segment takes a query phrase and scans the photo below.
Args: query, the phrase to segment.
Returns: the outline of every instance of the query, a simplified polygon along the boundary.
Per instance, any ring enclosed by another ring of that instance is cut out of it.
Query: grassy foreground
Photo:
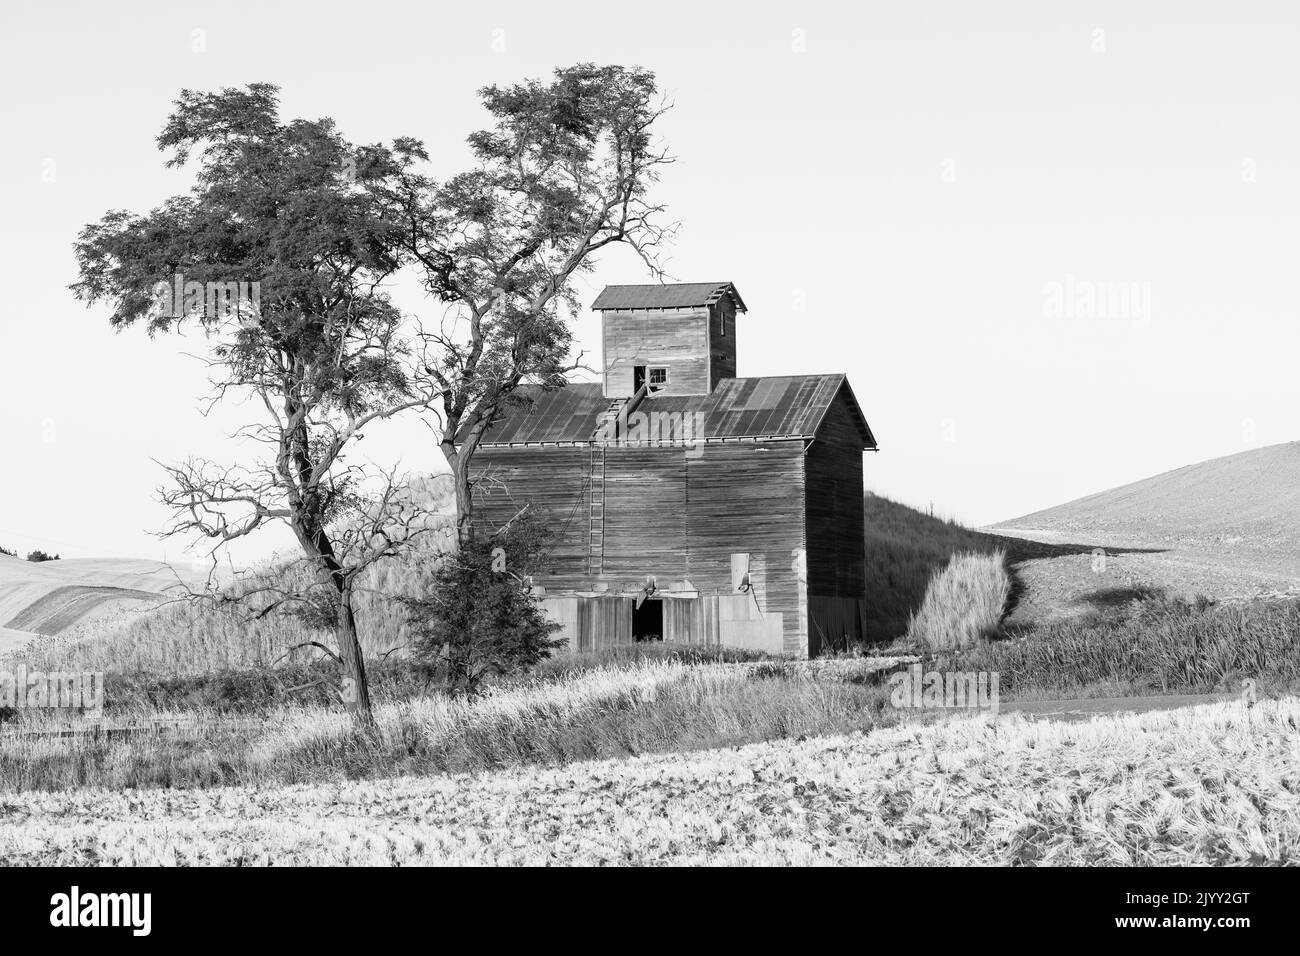
[[[359,731],[339,708],[278,706],[230,714],[193,707],[171,715],[196,722],[192,729],[111,739],[47,737],[23,732],[40,730],[39,715],[28,711],[16,733],[0,737],[0,791],[100,788],[198,788],[235,785],[267,786],[385,776],[482,771],[521,765],[556,765],[591,759],[731,746],[786,737],[864,730],[897,722],[902,715],[888,706],[888,689],[869,677],[870,662],[831,662],[833,669],[783,662],[745,664],[687,663],[667,658],[564,671],[556,661],[557,673],[496,687],[471,700],[432,694],[378,705],[376,733]],[[169,716],[145,705],[139,716],[146,719]]]
[[[518,768],[480,775],[303,785],[277,789],[155,790],[137,792],[75,791],[7,796],[0,817],[0,859],[13,864],[853,864],[1182,864],[1295,863],[1300,859],[1300,701],[1289,699],[1254,706],[1230,704],[1073,724],[1030,723],[1015,717],[965,719],[802,741],[785,740],[739,748],[578,764],[565,768]]]
[[[1300,692],[1300,601],[1264,601],[1222,605],[1166,599],[1157,596],[1108,613],[1051,622],[1013,639],[986,642],[964,652],[941,656],[935,668],[999,671],[1003,694],[1013,698],[1094,697],[1237,691],[1245,678],[1256,680],[1261,692],[1276,696]]]

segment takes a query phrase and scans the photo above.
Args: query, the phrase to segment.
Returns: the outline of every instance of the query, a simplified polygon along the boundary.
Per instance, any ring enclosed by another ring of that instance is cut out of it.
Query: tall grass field
[[[996,551],[991,554],[961,553],[953,556],[945,568],[934,574],[927,588],[922,604],[913,614],[908,624],[907,641],[932,651],[963,649],[972,647],[979,641],[996,635],[1010,596],[1012,583],[1004,552]]]

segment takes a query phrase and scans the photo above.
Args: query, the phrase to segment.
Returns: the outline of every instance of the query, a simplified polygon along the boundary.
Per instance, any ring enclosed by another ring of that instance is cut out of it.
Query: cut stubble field
[[[788,739],[730,749],[460,775],[301,785],[267,790],[245,787],[204,790],[72,791],[8,795],[0,805],[0,858],[12,864],[710,864],[1142,864],[1295,863],[1300,849],[1300,702],[1293,698],[1249,707],[1237,703],[1068,724],[1030,722],[1014,716],[953,718],[934,724],[796,741]]]

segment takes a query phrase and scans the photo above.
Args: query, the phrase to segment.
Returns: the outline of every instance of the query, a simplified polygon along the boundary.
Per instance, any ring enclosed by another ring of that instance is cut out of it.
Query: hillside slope
[[[1005,553],[1013,569],[1031,562],[1074,557],[1086,563],[1092,547],[1065,542],[1047,543],[1010,535],[972,530],[950,520],[939,518],[869,491],[864,498],[866,559],[867,642],[875,644],[891,641],[906,632],[911,615],[920,607],[933,576],[947,565],[952,556],[966,551],[981,554]],[[1020,602],[1020,587],[1013,593],[1013,606]]]
[[[1300,595],[1300,443],[1287,443],[1253,450],[1194,464],[991,526],[990,532],[1057,544],[1068,542],[1105,550],[1104,560],[1085,552],[1051,560],[1028,560],[1015,568],[1026,594],[1015,617],[1026,620],[1066,615],[1115,604],[1148,593],[1231,600]]]
[[[1300,441],[1260,448],[1191,465],[994,525],[993,529],[1003,531],[1044,532],[1053,537],[1083,535],[1118,542],[1156,545],[1245,549],[1294,555],[1300,552]]]
[[[132,559],[73,559],[36,563],[0,554],[0,651],[7,650],[37,634],[55,634],[75,623],[92,619],[115,608],[156,600],[160,594],[178,583],[177,573],[160,562]]]

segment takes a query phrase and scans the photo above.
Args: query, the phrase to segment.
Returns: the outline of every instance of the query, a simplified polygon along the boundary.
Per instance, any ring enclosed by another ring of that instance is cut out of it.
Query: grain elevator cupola
[[[736,315],[747,310],[734,284],[727,282],[670,284],[610,285],[602,291],[591,307],[602,312],[604,396],[613,399],[633,397],[642,387],[667,395],[710,395],[722,380],[736,378]]]

